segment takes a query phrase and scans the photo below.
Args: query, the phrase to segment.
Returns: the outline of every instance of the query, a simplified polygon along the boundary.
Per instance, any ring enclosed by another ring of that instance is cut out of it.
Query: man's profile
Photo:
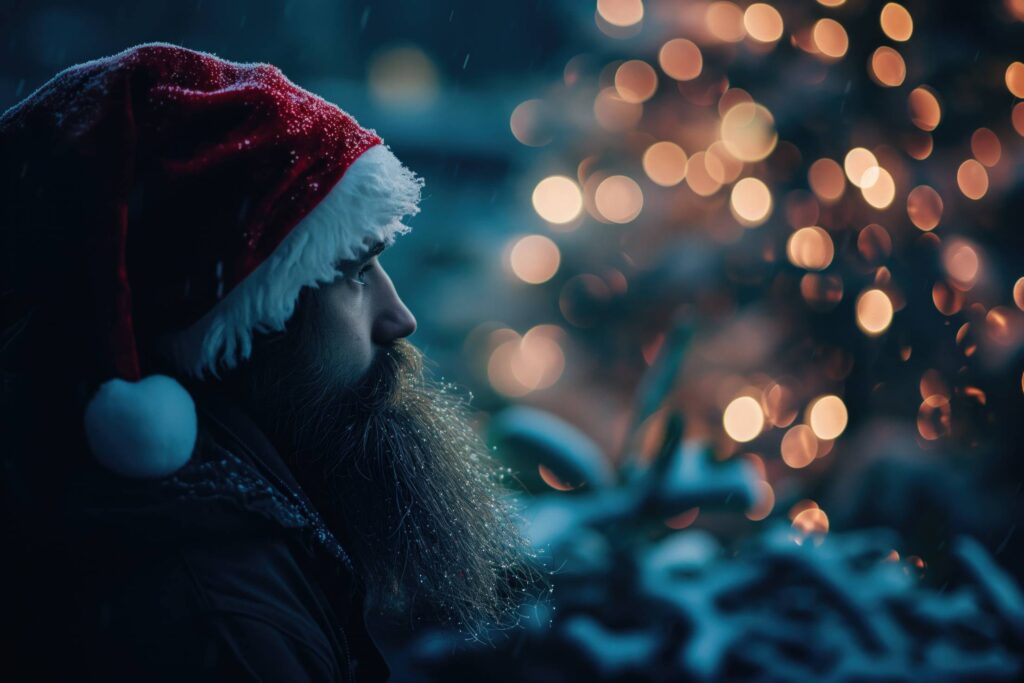
[[[11,596],[29,648],[19,655],[43,677],[75,674],[78,680],[383,680],[389,673],[363,622],[366,603],[386,615],[451,623],[470,632],[513,620],[517,597],[532,573],[528,552],[497,483],[498,472],[467,420],[459,396],[427,375],[420,352],[406,340],[417,325],[378,258],[406,230],[402,218],[417,213],[422,183],[380,140],[341,109],[296,86],[271,65],[235,63],[172,45],[153,43],[66,69],[0,117],[0,180],[3,184],[4,402],[4,494],[9,541],[22,549]],[[34,660],[51,646],[71,657]]]

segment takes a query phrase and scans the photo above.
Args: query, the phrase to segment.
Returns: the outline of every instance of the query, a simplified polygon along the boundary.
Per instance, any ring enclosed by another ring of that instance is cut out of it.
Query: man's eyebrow
[[[352,260],[340,259],[336,261],[336,267],[341,267],[344,265],[361,265],[378,255],[385,250],[388,245],[385,241],[381,240],[375,242],[372,246],[361,255]]]

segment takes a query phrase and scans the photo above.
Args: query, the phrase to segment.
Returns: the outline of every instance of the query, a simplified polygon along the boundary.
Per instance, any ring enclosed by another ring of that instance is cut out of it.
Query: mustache
[[[402,338],[378,350],[363,377],[352,389],[350,399],[353,407],[358,409],[363,413],[378,413],[396,407],[414,386],[423,381],[424,363],[422,353],[414,346]]]

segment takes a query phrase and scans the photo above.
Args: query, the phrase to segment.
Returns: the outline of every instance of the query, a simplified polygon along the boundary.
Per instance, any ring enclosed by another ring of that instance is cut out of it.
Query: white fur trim
[[[173,378],[163,375],[150,375],[136,382],[114,379],[102,384],[86,406],[84,422],[87,441],[94,456],[105,467],[121,476],[151,478],[168,476],[187,463],[193,453],[197,436],[197,417],[194,401],[186,389]]]
[[[331,282],[338,276],[336,261],[357,259],[380,240],[389,246],[397,236],[411,230],[401,222],[403,217],[417,214],[423,180],[405,167],[385,145],[379,144],[362,153],[320,203],[292,230],[267,259],[221,300],[202,318],[186,330],[169,335],[162,340],[162,348],[177,370],[200,379],[208,373],[219,378],[219,370],[232,368],[251,355],[253,334],[258,332],[281,331],[292,314],[301,289]]]

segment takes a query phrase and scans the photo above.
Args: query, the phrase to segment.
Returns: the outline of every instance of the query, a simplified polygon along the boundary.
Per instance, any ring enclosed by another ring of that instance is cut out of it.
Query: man
[[[32,676],[100,680],[384,680],[389,670],[365,627],[364,612],[453,624],[470,632],[514,621],[516,599],[532,576],[527,552],[496,482],[498,475],[450,387],[431,382],[416,349],[404,340],[417,326],[378,259],[417,209],[422,183],[380,141],[343,111],[294,85],[271,65],[235,63],[168,44],[148,44],[65,70],[0,117],[0,178],[6,191],[3,206],[5,320],[15,320],[4,340],[4,440],[8,543],[19,549],[8,614],[21,637],[13,661],[32,668]]]

